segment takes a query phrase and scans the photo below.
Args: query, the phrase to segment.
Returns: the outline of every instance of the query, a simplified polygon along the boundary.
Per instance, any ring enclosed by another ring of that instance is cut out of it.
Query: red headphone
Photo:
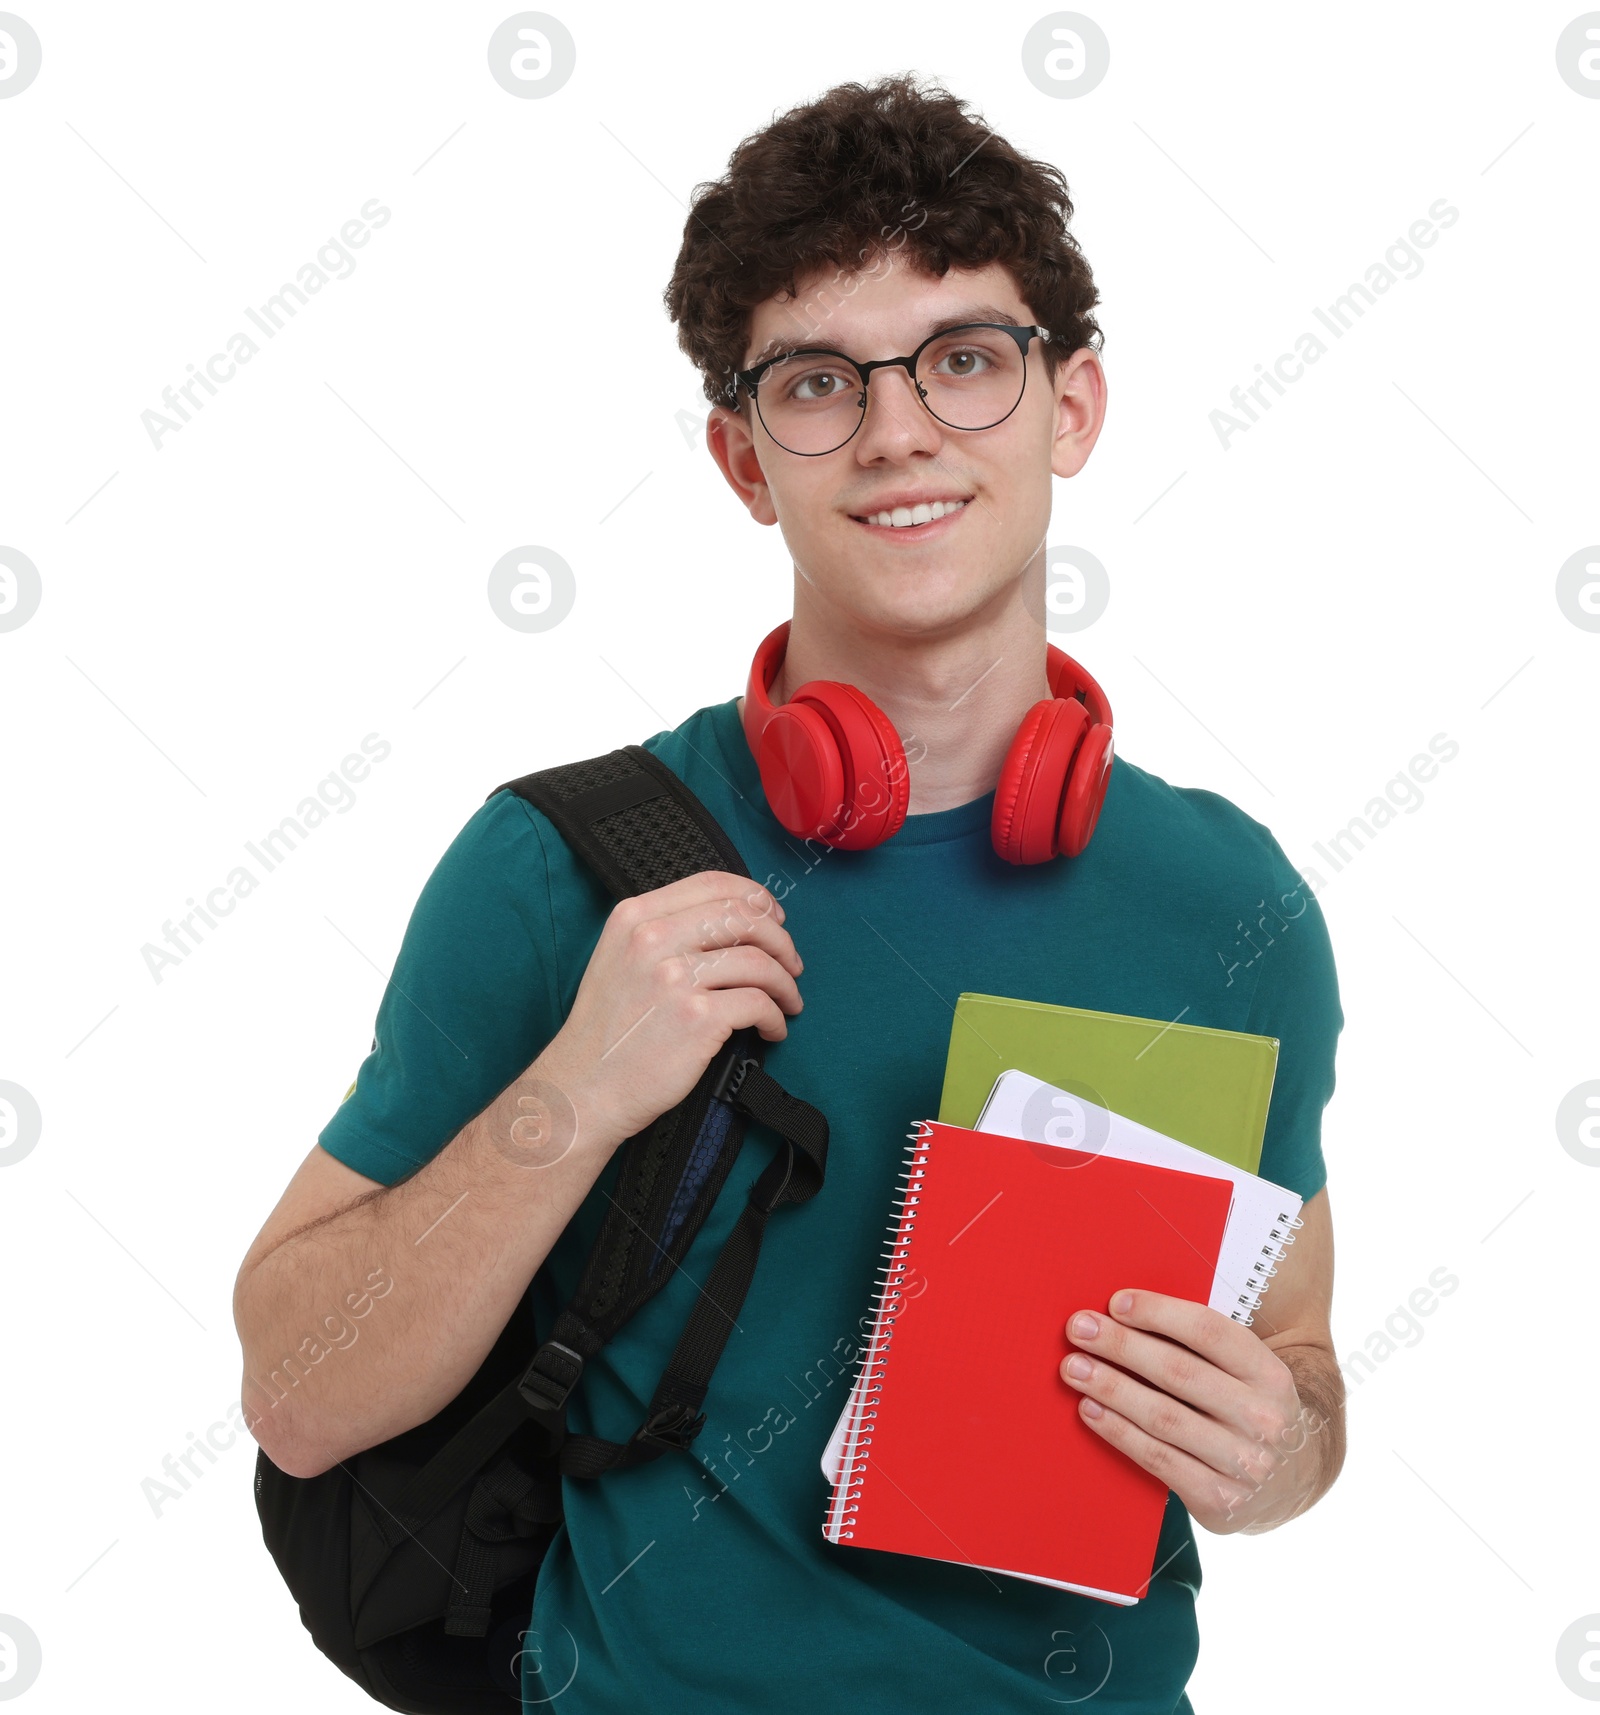
[[[742,720],[772,814],[792,834],[851,851],[873,847],[895,835],[905,818],[910,790],[904,748],[892,723],[861,690],[839,681],[815,680],[797,687],[783,705],[773,706],[769,691],[784,657],[790,626],[786,620],[763,640],[751,665]],[[1030,708],[1009,748],[997,784],[990,830],[995,851],[1010,863],[1039,863],[1061,854],[1076,856],[1087,846],[1105,797],[1113,755],[1111,708],[1102,690],[1082,666],[1053,645],[1047,645],[1047,672],[1052,695]]]

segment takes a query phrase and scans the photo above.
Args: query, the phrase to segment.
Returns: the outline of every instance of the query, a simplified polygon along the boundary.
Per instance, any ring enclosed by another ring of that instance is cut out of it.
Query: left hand
[[[1061,1378],[1081,1394],[1080,1416],[1094,1431],[1165,1483],[1203,1527],[1218,1534],[1271,1529],[1304,1508],[1316,1487],[1320,1461],[1312,1439],[1323,1423],[1315,1411],[1304,1407],[1289,1367],[1249,1329],[1214,1309],[1182,1298],[1148,1291],[1122,1290],[1112,1295],[1109,1312],[1079,1310],[1066,1323],[1067,1338],[1080,1349],[1061,1361]],[[1087,1363],[1087,1375],[1071,1373]]]

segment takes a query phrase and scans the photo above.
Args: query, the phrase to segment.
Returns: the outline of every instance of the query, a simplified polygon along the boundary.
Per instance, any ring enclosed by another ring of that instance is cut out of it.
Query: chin
[[[854,578],[827,591],[834,608],[850,615],[862,630],[904,638],[928,637],[957,629],[991,602],[1003,584],[974,584],[970,578],[953,576],[917,582],[897,578],[892,588]]]

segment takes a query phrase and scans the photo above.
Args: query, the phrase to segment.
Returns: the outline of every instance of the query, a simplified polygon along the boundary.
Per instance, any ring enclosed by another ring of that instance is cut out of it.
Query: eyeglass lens
[[[1025,383],[1025,357],[1015,338],[997,328],[958,328],[928,344],[916,359],[915,381],[926,408],[940,421],[953,428],[975,430],[994,426],[1015,410]],[[785,449],[804,454],[824,453],[843,445],[857,430],[866,407],[866,382],[853,363],[834,354],[800,351],[771,365],[756,389],[756,405],[767,432]],[[878,370],[873,379],[880,381],[886,371]]]

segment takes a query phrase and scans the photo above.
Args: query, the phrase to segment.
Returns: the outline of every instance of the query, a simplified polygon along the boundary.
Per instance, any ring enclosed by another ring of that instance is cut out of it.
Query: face
[[[1004,422],[976,432],[947,427],[925,408],[904,368],[877,370],[870,376],[866,416],[851,440],[831,453],[807,457],[788,451],[771,438],[754,409],[712,411],[707,439],[723,473],[758,522],[778,524],[798,573],[838,621],[876,632],[915,637],[949,632],[998,601],[1012,598],[1025,573],[1040,566],[1050,516],[1052,475],[1073,476],[1087,459],[1104,417],[1104,374],[1088,348],[1075,352],[1050,380],[1037,337],[1028,346],[1023,398]],[[845,280],[828,268],[798,281],[796,297],[768,299],[753,310],[744,356],[748,369],[777,343],[832,348],[860,361],[911,354],[937,325],[953,319],[1035,324],[1008,270],[999,264],[932,277],[896,256]],[[954,508],[935,520],[906,527],[883,521],[883,513],[937,502]]]

